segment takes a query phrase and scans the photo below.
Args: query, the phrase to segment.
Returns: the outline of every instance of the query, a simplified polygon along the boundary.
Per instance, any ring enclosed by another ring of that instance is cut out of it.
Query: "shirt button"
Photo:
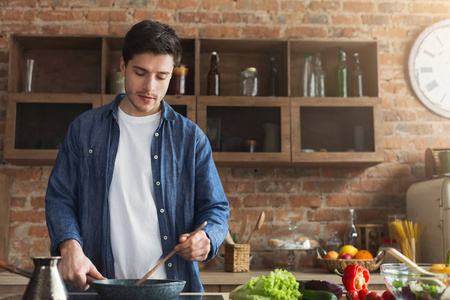
[[[159,135],[159,133],[157,131],[155,134],[155,137],[158,137]]]
[[[172,267],[172,263],[168,263],[168,267]]]
[[[164,236],[163,239],[166,240],[169,238],[166,236]]]
[[[160,186],[161,183],[158,181],[156,183],[157,186]]]
[[[154,155],[154,159],[157,160],[158,159],[158,155]]]
[[[90,148],[88,152],[91,154],[93,153],[93,150],[91,149]]]
[[[164,209],[160,209],[160,213],[164,213]]]

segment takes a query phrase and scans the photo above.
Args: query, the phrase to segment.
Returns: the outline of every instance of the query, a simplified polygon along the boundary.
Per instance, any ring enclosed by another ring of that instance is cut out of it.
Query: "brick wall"
[[[380,82],[384,122],[385,162],[370,168],[221,168],[219,172],[232,207],[231,230],[238,230],[239,216],[246,214],[251,222],[255,222],[261,210],[265,210],[267,223],[253,241],[255,246],[262,245],[273,231],[285,225],[287,220],[296,220],[305,233],[323,241],[333,229],[343,233],[348,206],[355,207],[360,222],[386,222],[386,214],[405,211],[405,192],[411,183],[424,177],[424,152],[427,147],[449,147],[450,143],[448,120],[431,113],[415,97],[408,82],[406,64],[410,47],[417,36],[426,26],[450,16],[450,0],[444,0],[362,0],[356,1],[332,0],[312,1],[262,0],[8,0],[0,0],[0,152],[3,148],[3,140],[8,69],[8,39],[11,34],[75,35],[80,34],[123,35],[134,22],[149,18],[170,23],[182,37],[225,37],[234,38],[257,37],[279,38],[285,37],[346,40],[371,39],[379,41],[380,55]],[[32,267],[30,256],[48,254],[49,243],[44,220],[44,198],[50,167],[19,167],[2,164],[0,171],[13,177],[12,187],[9,261],[24,267]],[[312,264],[312,259],[305,259],[303,264]]]

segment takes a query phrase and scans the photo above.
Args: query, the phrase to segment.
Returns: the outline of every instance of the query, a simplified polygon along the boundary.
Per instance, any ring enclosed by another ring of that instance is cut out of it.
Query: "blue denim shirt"
[[[51,243],[51,255],[60,255],[59,244],[68,239],[76,239],[82,246],[85,254],[104,276],[111,279],[115,277],[114,264],[110,238],[110,219],[108,205],[108,195],[112,178],[119,140],[119,128],[117,116],[118,105],[125,95],[121,93],[110,104],[85,112],[75,119],[70,125],[50,176],[46,196],[46,217]],[[211,241],[211,250],[206,262],[215,256],[227,233],[228,227],[229,205],[226,197],[212,157],[212,151],[207,137],[195,123],[177,113],[166,103],[162,101],[163,106],[160,124],[153,136],[151,149],[153,184],[164,257],[174,249],[181,234],[192,232],[206,220],[208,224],[203,228]],[[186,261],[181,256],[175,255],[165,262],[167,277],[171,279],[181,279],[186,281],[184,291],[202,292],[203,288],[199,276],[198,263]],[[148,266],[149,271],[154,266]],[[133,255],[132,248],[129,255]]]

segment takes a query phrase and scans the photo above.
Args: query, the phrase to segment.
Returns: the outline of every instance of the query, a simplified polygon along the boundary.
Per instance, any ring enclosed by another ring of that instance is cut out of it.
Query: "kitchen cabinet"
[[[164,98],[175,110],[197,123],[210,139],[216,164],[225,166],[240,165],[372,165],[383,161],[382,121],[378,82],[378,47],[375,41],[317,41],[278,39],[258,39],[182,38],[183,55],[182,62],[187,65],[189,72],[187,93],[180,95],[168,95]],[[79,114],[89,109],[111,102],[116,95],[110,92],[109,79],[112,73],[118,71],[124,37],[78,36],[34,36],[12,35],[10,45],[6,126],[4,160],[14,164],[37,165],[51,165],[56,158],[58,146],[70,122]],[[349,73],[352,69],[351,56],[359,52],[363,74],[364,98],[338,98],[334,74],[337,61],[337,51],[340,46],[347,52]],[[326,73],[326,98],[303,98],[301,85],[304,56],[321,52],[323,69]],[[259,88],[257,97],[240,96],[240,77],[241,69],[254,66],[258,71]],[[210,55],[214,50],[219,54],[220,96],[207,96],[207,76],[210,65]],[[277,66],[279,90],[277,96],[269,96],[269,78],[271,57],[275,59]],[[33,59],[35,63],[31,93],[24,92],[26,73],[24,66],[27,59]],[[355,144],[355,135],[363,141]]]

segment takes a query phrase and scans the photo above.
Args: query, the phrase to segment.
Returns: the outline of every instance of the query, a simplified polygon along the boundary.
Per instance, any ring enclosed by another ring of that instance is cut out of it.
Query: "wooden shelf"
[[[372,165],[383,161],[383,153],[381,103],[379,98],[378,45],[376,41],[319,41],[272,39],[256,39],[182,38],[183,57],[181,61],[189,67],[188,92],[184,95],[167,95],[165,99],[175,110],[198,124],[212,141],[213,155],[216,164],[229,166],[238,165],[309,165],[313,166],[328,165]],[[112,102],[116,95],[110,94],[108,79],[111,73],[119,70],[119,64],[124,38],[103,36],[32,36],[12,35],[10,45],[7,108],[4,160],[16,164],[39,165],[52,165],[58,152],[57,146],[69,124],[80,112]],[[352,54],[359,52],[363,76],[364,98],[336,98],[335,68],[337,63],[337,51],[340,46],[347,52],[349,74],[352,68]],[[327,98],[302,98],[302,69],[305,55],[311,55],[321,52],[326,78]],[[260,88],[257,97],[240,97],[240,72],[245,67],[257,67]],[[210,62],[209,57],[212,50],[219,53],[219,64],[221,96],[206,96],[207,78]],[[33,93],[23,93],[24,63],[27,59],[34,59],[36,63]],[[268,83],[270,60],[273,56],[276,60],[279,78],[279,96],[268,96]],[[210,126],[220,122],[220,133],[216,133],[216,140],[208,130],[208,119]],[[246,140],[256,140],[254,153],[244,145]],[[274,132],[270,143],[265,127]],[[355,133],[363,138],[355,145]],[[304,153],[305,149],[311,149],[316,152]],[[328,152],[318,152],[324,149]]]

